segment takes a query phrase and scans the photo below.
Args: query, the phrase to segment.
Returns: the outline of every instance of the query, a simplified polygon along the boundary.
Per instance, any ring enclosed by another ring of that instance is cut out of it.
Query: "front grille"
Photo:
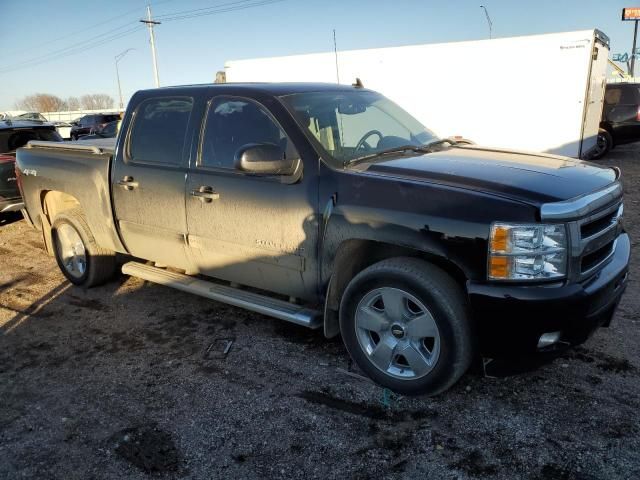
[[[618,214],[618,209],[616,209],[611,212],[609,212],[603,216],[595,220],[582,224],[580,228],[581,234],[582,239],[586,239],[591,237],[612,226],[616,222]]]
[[[583,274],[592,270],[607,259],[612,252],[614,247],[615,241],[611,241],[602,247],[582,257],[581,264],[581,272]]]
[[[598,273],[613,257],[616,247],[616,241],[623,230],[621,221],[623,213],[622,190],[622,185],[619,180],[620,171],[616,169],[616,181],[605,188],[580,196],[563,201],[543,204],[540,210],[540,217],[543,222],[566,222],[569,241],[568,277],[569,281],[582,281]]]
[[[623,204],[619,201],[593,214],[579,222],[580,242],[582,253],[579,260],[579,270],[581,275],[588,275],[596,272],[598,268],[604,265],[611,255],[615,247],[615,239],[619,233],[619,220],[623,211]]]

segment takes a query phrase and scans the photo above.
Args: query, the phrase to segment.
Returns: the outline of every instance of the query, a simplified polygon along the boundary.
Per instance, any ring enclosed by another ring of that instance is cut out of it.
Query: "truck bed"
[[[93,141],[79,142],[57,142],[31,141],[24,147],[17,150],[16,164],[21,180],[24,201],[32,221],[36,227],[41,228],[43,220],[44,198],[50,192],[62,192],[82,205],[87,221],[96,240],[101,245],[116,251],[125,251],[118,237],[111,204],[110,185],[110,164],[115,151],[115,139],[98,139]]]

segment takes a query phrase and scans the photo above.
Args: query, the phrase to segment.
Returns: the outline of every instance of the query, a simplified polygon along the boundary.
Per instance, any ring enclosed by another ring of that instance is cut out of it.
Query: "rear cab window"
[[[129,131],[127,149],[127,160],[136,163],[148,163],[172,166],[178,166],[182,164],[184,145],[194,101],[192,97],[158,97],[142,101],[136,108]]]

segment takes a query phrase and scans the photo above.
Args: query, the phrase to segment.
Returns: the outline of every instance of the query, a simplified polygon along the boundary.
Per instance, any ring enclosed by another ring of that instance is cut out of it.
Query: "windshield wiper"
[[[391,155],[400,154],[407,152],[412,152],[425,154],[434,152],[434,148],[445,143],[449,143],[455,145],[455,141],[448,139],[440,139],[442,140],[437,140],[424,145],[406,145],[389,148],[375,153],[351,159],[346,162],[346,165],[355,165]]]

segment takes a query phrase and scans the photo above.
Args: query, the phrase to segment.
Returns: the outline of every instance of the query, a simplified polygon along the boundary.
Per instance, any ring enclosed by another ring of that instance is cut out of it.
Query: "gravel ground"
[[[44,254],[38,234],[17,217],[4,217],[0,223],[0,478],[77,479],[108,478],[374,478],[625,479],[640,478],[640,382],[639,283],[634,275],[610,329],[600,329],[586,344],[535,371],[502,378],[487,378],[470,372],[450,391],[435,399],[397,397],[350,373],[350,362],[340,340],[326,341],[322,334],[125,276],[106,286],[85,291],[68,285],[52,259]],[[602,163],[620,166],[625,174],[626,224],[636,245],[640,207],[640,146],[618,148]],[[631,270],[637,273],[639,258],[635,248]],[[234,341],[226,358],[223,353],[229,339]]]

